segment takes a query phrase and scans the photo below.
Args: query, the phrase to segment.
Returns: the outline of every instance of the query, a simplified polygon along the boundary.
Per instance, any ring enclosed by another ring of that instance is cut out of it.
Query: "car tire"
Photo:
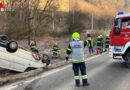
[[[18,45],[16,41],[9,41],[7,44],[6,50],[9,52],[13,53],[17,51],[18,47]],[[15,46],[12,45],[13,43],[14,45]]]
[[[43,54],[42,61],[42,63],[46,63],[46,65],[49,65],[50,63],[49,56],[45,54]]]

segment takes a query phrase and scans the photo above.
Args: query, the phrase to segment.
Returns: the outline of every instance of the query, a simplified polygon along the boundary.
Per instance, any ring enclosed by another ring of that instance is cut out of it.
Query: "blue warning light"
[[[123,12],[118,12],[118,15],[123,15],[125,13]]]

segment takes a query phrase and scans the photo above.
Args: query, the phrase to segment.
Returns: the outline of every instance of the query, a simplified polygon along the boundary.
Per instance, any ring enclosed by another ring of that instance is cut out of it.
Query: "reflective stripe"
[[[90,39],[91,45],[87,39],[86,42],[87,40],[87,45],[88,47],[92,46],[93,48],[93,41],[91,40]]]
[[[36,46],[31,46],[31,48],[36,48]]]
[[[69,48],[67,48],[68,51],[73,51]]]
[[[35,48],[37,47],[35,46],[31,46],[30,49]]]
[[[84,61],[84,59],[72,59],[72,62],[80,62]]]
[[[52,51],[55,52],[60,52],[58,51]]]
[[[82,75],[82,79],[87,79],[87,75]]]
[[[59,52],[53,51],[53,53],[57,53]]]
[[[66,54],[66,56],[71,56],[67,54]]]
[[[53,47],[53,49],[57,49],[59,48]]]
[[[79,80],[80,78],[80,76],[74,76],[75,81],[76,80]]]

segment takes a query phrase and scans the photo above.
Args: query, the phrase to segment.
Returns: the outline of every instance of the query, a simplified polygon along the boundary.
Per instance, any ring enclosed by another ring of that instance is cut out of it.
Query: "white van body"
[[[37,60],[33,57],[32,52],[19,48],[18,49],[16,52],[12,53],[9,52],[5,49],[7,48],[1,47],[0,48],[0,68],[2,68],[6,69],[20,72],[24,72],[27,68],[31,67],[32,68],[38,68],[43,67],[47,64],[43,64],[42,61],[43,60]]]

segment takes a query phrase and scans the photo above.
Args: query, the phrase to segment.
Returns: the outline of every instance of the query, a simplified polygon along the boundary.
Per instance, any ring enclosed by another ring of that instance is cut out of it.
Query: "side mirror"
[[[17,51],[18,47],[18,45],[16,41],[9,41],[7,44],[6,49],[7,51],[13,53]]]

